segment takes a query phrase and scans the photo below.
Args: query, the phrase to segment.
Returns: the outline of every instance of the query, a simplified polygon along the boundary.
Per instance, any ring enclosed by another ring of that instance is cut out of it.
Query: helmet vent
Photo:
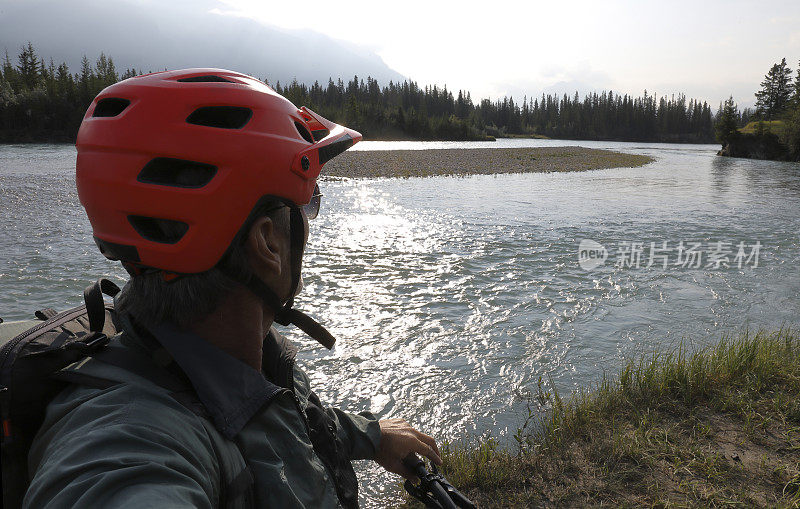
[[[316,130],[312,130],[312,134],[315,141],[319,141],[327,136],[331,132],[327,129],[320,129]]]
[[[203,126],[228,129],[239,129],[245,126],[252,116],[252,110],[243,107],[221,106],[212,106],[210,107],[203,107],[196,110],[186,119],[187,123]]]
[[[138,182],[184,188],[200,188],[211,182],[217,171],[217,167],[209,164],[179,159],[161,157],[151,160],[142,170],[137,177]]]
[[[177,79],[178,82],[220,82],[235,83],[232,81],[216,75],[203,75],[201,76],[196,76]]]
[[[294,124],[296,128],[299,133],[303,138],[305,140],[310,143],[314,142],[312,135],[304,125],[296,121],[295,120]]]
[[[130,223],[141,237],[151,241],[166,244],[175,244],[183,237],[188,229],[188,224],[180,221],[147,217],[142,216],[130,215],[128,219]]]
[[[113,117],[119,115],[122,111],[126,109],[130,102],[129,100],[120,98],[105,98],[100,100],[95,107],[92,117]]]
[[[136,247],[132,245],[125,245],[103,240],[95,236],[94,237],[95,242],[102,254],[108,259],[116,261],[120,260],[132,262],[139,262],[140,258]]]

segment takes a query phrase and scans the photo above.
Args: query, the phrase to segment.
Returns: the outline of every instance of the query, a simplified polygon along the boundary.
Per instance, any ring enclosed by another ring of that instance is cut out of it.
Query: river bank
[[[325,166],[324,174],[330,176],[353,178],[401,177],[417,177],[443,175],[459,175],[579,171],[620,167],[639,167],[654,161],[653,157],[573,146],[561,147],[509,148],[449,149],[423,150],[389,150],[349,151],[334,159]]]
[[[800,129],[800,110],[794,114],[798,120],[792,120],[752,121],[745,126],[732,133],[724,140],[723,145],[717,155],[731,157],[780,161],[796,162],[800,161]]]
[[[481,507],[688,506],[717,506],[724,505],[785,507],[796,506],[800,500],[800,340],[797,331],[783,330],[724,339],[714,346],[692,354],[680,349],[672,353],[651,355],[628,363],[614,379],[605,378],[591,389],[564,400],[540,380],[538,393],[529,404],[529,418],[515,436],[517,449],[502,448],[494,438],[483,438],[472,444],[451,444],[443,449],[444,474]],[[546,410],[544,418],[533,417],[541,408]]]
[[[778,136],[769,132],[758,134],[752,134],[746,133],[733,137],[724,145],[717,155],[722,156],[780,161],[800,161],[800,153],[794,154],[788,145],[782,142]]]

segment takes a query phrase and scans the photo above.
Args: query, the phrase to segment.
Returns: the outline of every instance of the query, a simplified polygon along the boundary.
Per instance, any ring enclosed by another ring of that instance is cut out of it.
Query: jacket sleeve
[[[334,408],[326,408],[326,412],[337,422],[337,436],[345,444],[349,444],[349,456],[350,460],[367,459],[374,459],[380,443],[381,433],[377,418],[371,412],[361,412],[357,414],[350,413]]]
[[[311,401],[323,408],[328,415],[335,423],[337,437],[347,450],[349,459],[353,460],[368,459],[374,459],[380,443],[381,433],[378,419],[370,412],[351,413],[335,408],[324,406],[315,393],[311,391],[309,377],[300,369],[295,367],[294,374],[295,388],[302,393],[302,397],[307,401]]]
[[[122,386],[115,386],[104,390],[76,387],[68,388],[49,405],[45,421],[32,445],[29,456],[29,469],[32,479],[23,507],[98,507],[111,508],[144,507],[209,508],[217,504],[219,493],[219,475],[210,438],[195,417],[167,395],[154,392],[144,396],[139,389]]]

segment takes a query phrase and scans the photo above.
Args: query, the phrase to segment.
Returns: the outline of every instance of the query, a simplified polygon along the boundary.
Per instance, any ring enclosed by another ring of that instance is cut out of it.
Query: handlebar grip
[[[423,474],[427,472],[424,467],[424,463],[416,454],[412,453],[403,459],[403,463],[406,467],[412,471],[419,477],[421,473]],[[422,468],[422,472],[420,470],[420,466]]]
[[[430,490],[434,497],[439,503],[443,509],[459,509],[447,492],[439,482],[436,481],[425,484],[425,488]],[[424,462],[413,453],[403,459],[403,464],[417,475],[423,484],[429,475]]]

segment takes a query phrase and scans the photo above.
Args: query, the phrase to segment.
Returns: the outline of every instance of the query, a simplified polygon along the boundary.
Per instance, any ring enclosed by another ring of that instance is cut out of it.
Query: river
[[[354,150],[576,145],[650,155],[656,161],[643,167],[566,173],[360,180],[325,179],[320,183],[324,195],[320,217],[313,221],[304,266],[305,288],[296,306],[319,318],[340,341],[332,352],[324,350],[291,329],[286,333],[303,346],[300,357],[323,400],[355,411],[368,409],[383,417],[402,417],[440,440],[463,439],[490,432],[508,438],[522,422],[528,398],[540,377],[551,378],[563,394],[589,386],[606,372],[612,374],[629,356],[675,348],[682,342],[694,349],[743,330],[798,325],[800,302],[800,164],[715,157],[718,146],[516,139],[493,142],[361,142]],[[67,145],[0,145],[0,318],[24,319],[43,306],[59,309],[80,304],[82,287],[100,275],[122,281],[127,274],[97,252],[74,188],[74,147]],[[369,508],[398,493],[398,483],[369,462],[359,465],[364,500]]]

